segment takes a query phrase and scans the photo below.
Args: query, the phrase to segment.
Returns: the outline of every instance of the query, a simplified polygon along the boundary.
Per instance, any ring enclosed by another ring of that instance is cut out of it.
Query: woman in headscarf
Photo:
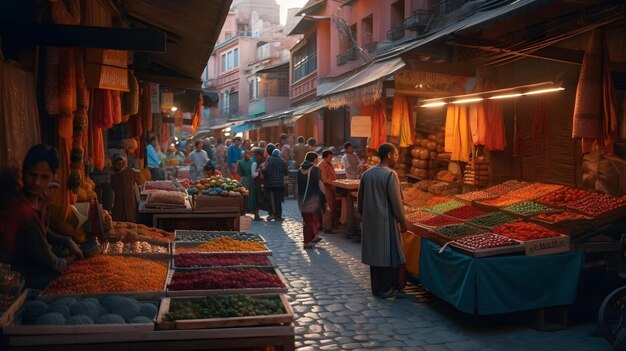
[[[304,243],[303,247],[306,249],[314,247],[314,243],[322,240],[318,236],[320,223],[319,219],[321,214],[326,208],[326,201],[324,191],[324,186],[320,178],[320,169],[316,166],[318,159],[318,155],[313,152],[308,152],[305,156],[305,160],[302,164],[298,172],[298,204],[303,220],[303,231]]]
[[[267,161],[267,166],[262,171],[265,178],[264,184],[266,191],[269,191],[269,199],[271,210],[270,215],[265,219],[269,221],[273,220],[278,221],[283,221],[282,214],[282,203],[284,199],[284,179],[288,172],[287,164],[281,157],[279,149],[274,149]]]
[[[257,164],[255,157],[252,157],[252,151],[246,149],[244,152],[243,159],[238,161],[238,172],[241,177],[241,182],[249,190],[246,207],[246,212],[253,213],[254,215],[254,220],[260,220],[258,202],[256,191],[256,178],[258,177]]]

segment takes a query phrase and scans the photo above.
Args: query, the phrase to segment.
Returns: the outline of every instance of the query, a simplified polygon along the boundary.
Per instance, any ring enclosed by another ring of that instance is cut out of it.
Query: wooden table
[[[295,351],[294,325],[290,325],[280,326],[225,328],[189,330],[170,330],[118,333],[86,334],[29,336],[12,336],[4,338],[5,343],[0,345],[3,350],[24,351],[46,351],[91,350],[95,351],[124,350],[152,351],[161,350],[206,350],[254,347],[267,346],[275,346],[285,351]]]
[[[348,184],[340,181],[332,182],[336,189],[336,193],[340,196],[345,197],[349,205],[349,208],[347,212],[347,231],[350,238],[360,239],[361,235],[361,232],[356,213],[354,211],[354,204],[357,199],[356,197],[356,193],[359,187],[359,183],[352,184]]]
[[[189,204],[184,208],[161,209],[149,208],[145,208],[145,202],[141,201],[138,213],[151,217],[151,223],[153,227],[159,228],[168,231],[173,232],[178,229],[197,230],[240,231],[240,207],[228,207],[194,208]]]

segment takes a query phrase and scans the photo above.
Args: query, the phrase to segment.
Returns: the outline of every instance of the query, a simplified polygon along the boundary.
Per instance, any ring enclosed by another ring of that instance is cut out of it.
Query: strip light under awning
[[[534,84],[521,86],[476,93],[429,99],[421,100],[419,104],[420,107],[440,107],[451,103],[454,104],[466,104],[478,102],[488,99],[492,100],[497,99],[505,99],[531,95],[535,95],[560,91],[564,90],[560,83],[548,82]]]

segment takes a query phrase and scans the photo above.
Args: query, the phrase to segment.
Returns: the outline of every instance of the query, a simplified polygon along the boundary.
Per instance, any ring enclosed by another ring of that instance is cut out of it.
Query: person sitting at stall
[[[22,222],[16,232],[15,252],[11,255],[10,263],[13,269],[21,273],[26,279],[26,285],[31,288],[42,289],[56,276],[65,270],[68,265],[76,259],[84,257],[82,251],[71,238],[53,233],[49,229],[49,215],[47,205],[54,189],[49,187],[53,180],[59,165],[58,152],[50,146],[39,144],[31,148],[27,153],[22,166],[22,174],[23,186],[18,193],[18,199],[21,206],[16,208],[27,208],[27,220]],[[69,254],[61,258],[65,253]]]
[[[112,160],[112,173],[110,177],[111,185],[114,195],[112,211],[112,218],[114,221],[129,222],[136,222],[137,212],[137,205],[139,198],[139,192],[135,176],[135,171],[127,165],[125,157],[121,154],[116,154]]]
[[[214,176],[223,177],[222,173],[218,170],[216,165],[213,161],[209,161],[204,165],[203,170],[204,168],[204,174],[206,178],[211,178],[209,177]]]

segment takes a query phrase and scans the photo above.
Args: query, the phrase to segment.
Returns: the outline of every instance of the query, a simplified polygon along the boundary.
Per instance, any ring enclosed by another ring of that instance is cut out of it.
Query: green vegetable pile
[[[450,200],[452,201],[447,201],[423,208],[423,210],[436,214],[441,215],[449,211],[460,207],[465,206],[465,204],[461,202],[454,200]]]
[[[492,228],[508,223],[512,221],[516,220],[516,218],[508,214],[500,212],[493,212],[488,214],[478,217],[472,219],[468,222],[471,224],[483,227]]]
[[[524,216],[530,216],[542,213],[551,212],[553,209],[545,206],[533,201],[524,201],[504,208],[504,210],[518,214]]]
[[[452,225],[448,225],[437,228],[436,232],[447,237],[454,238],[468,235],[479,234],[485,232],[483,230],[463,224],[454,224]]]
[[[233,295],[229,296],[208,296],[203,298],[191,299],[171,299],[170,308],[166,318],[171,321],[179,320],[221,318],[236,317],[253,316],[272,315],[285,313],[281,300],[277,297],[267,298],[253,298],[247,295]]]

